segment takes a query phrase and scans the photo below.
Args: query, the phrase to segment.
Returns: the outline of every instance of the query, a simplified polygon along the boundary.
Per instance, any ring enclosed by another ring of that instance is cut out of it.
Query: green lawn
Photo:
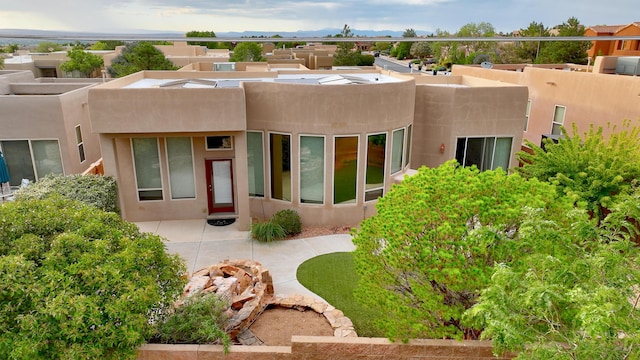
[[[354,324],[358,336],[371,337],[384,337],[383,333],[374,328],[372,322],[375,317],[375,312],[360,305],[353,296],[353,291],[357,285],[358,276],[355,271],[352,253],[340,252],[318,256],[310,259],[301,264],[297,270],[297,279],[302,285],[322,297],[350,318]]]

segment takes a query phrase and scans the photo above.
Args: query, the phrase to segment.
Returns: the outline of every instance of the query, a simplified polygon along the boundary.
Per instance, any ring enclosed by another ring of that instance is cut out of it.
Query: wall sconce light
[[[441,144],[439,149],[441,154],[444,154],[445,148],[445,144],[443,143]]]

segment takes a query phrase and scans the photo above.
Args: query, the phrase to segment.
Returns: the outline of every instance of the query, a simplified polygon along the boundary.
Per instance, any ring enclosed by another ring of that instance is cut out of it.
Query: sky
[[[0,0],[0,29],[21,29],[119,33],[132,33],[144,31],[181,32],[193,31],[236,32],[248,31],[287,32],[329,29],[341,29],[346,23],[354,30],[383,30],[402,31],[409,28],[415,29],[419,35],[432,32],[437,29],[455,32],[462,26],[469,23],[490,22],[497,32],[508,32],[527,27],[533,20],[551,28],[575,16],[584,26],[601,25],[624,25],[640,20],[640,14],[637,10],[638,0],[584,0],[580,1],[562,0],[515,0],[509,1],[487,0],[371,0],[365,1],[343,0],[95,0]]]

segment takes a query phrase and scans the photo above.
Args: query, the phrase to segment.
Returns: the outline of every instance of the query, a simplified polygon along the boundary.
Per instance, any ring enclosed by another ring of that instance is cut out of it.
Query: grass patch
[[[359,277],[355,270],[353,256],[351,252],[339,252],[318,256],[310,259],[301,264],[297,270],[297,279],[305,287],[317,294],[341,311],[352,320],[358,336],[369,337],[385,337],[384,333],[374,328],[373,321],[376,316],[375,312],[359,304],[353,296],[353,292],[357,285]]]

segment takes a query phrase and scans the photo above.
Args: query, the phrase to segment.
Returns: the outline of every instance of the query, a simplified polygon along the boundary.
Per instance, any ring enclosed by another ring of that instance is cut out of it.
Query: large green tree
[[[101,69],[104,64],[104,60],[101,56],[87,52],[81,49],[74,49],[67,52],[68,60],[60,65],[61,70],[71,73],[71,72],[78,71],[81,77],[90,77],[93,72],[99,69]]]
[[[591,45],[590,41],[551,41],[540,50],[538,63],[564,63],[587,64],[587,51]],[[575,36],[584,36],[585,28],[576,17],[571,17],[564,23],[558,26],[558,36],[566,37]]]
[[[516,54],[522,62],[533,63],[537,63],[539,54],[542,50],[543,52],[548,42],[546,41],[524,41],[522,42],[518,42],[515,46],[515,52]],[[530,23],[526,29],[520,29],[519,35],[523,37],[549,37],[550,35],[549,31],[542,23],[534,22]]]
[[[479,294],[489,283],[494,263],[504,261],[510,257],[521,221],[525,218],[524,208],[528,206],[548,210],[544,213],[550,216],[570,207],[567,201],[556,201],[556,190],[548,184],[535,180],[527,180],[518,175],[508,175],[502,170],[480,172],[474,167],[461,167],[453,160],[437,168],[420,168],[418,172],[392,188],[376,205],[377,214],[365,220],[353,234],[356,247],[354,257],[360,280],[355,294],[357,299],[380,314],[375,323],[391,339],[406,339],[419,337],[436,338],[475,338],[478,333],[460,323],[462,314],[474,304]]]
[[[233,51],[233,55],[231,56],[230,61],[237,62],[255,62],[266,61],[262,55],[262,46],[255,42],[242,42],[235,47]]]
[[[177,68],[171,61],[166,58],[162,52],[155,47],[152,43],[144,41],[130,43],[126,45],[121,54],[113,59],[111,65],[107,70],[112,77],[121,77],[144,70],[176,70]]]
[[[410,50],[414,42],[406,41],[402,41],[396,45],[396,56],[398,60],[401,60],[411,56]],[[416,31],[412,28],[408,28],[403,32],[402,37],[405,38],[413,38],[417,37]]]
[[[190,31],[185,34],[185,37],[190,38],[195,38],[199,37],[206,38],[215,38],[216,36],[215,31]],[[214,49],[218,48],[218,42],[212,41],[188,41],[188,45],[198,45],[207,47],[209,49]]]
[[[114,50],[118,46],[123,46],[126,44],[122,41],[118,40],[102,40],[96,42],[90,46],[90,50]]]
[[[561,194],[566,194],[577,203],[583,202],[594,217],[601,220],[614,209],[619,198],[635,191],[640,177],[640,128],[632,125],[631,121],[625,121],[619,128],[608,124],[611,134],[608,138],[603,135],[603,128],[591,126],[588,132],[581,134],[573,123],[571,135],[562,127],[562,135],[556,144],[549,140],[543,148],[526,140],[526,145],[531,148],[532,153],[520,152],[516,155],[524,166],[514,169],[523,176],[553,183]]]
[[[155,322],[171,308],[183,289],[185,268],[178,256],[167,254],[161,238],[155,235],[140,233],[135,225],[124,221],[115,213],[102,211],[94,207],[59,197],[53,197],[45,200],[14,201],[0,206],[0,330],[0,359],[135,359],[137,348],[155,333]]]
[[[63,49],[61,44],[59,43],[54,42],[50,41],[44,41],[39,43],[36,47],[36,52],[45,53],[47,53],[55,51],[59,51]]]
[[[346,42],[338,42],[336,51],[334,55],[333,66],[356,66],[358,63],[358,52],[355,51],[355,43],[348,41]],[[350,38],[354,36],[352,31],[349,26],[345,24],[341,33],[334,36],[340,38]]]
[[[520,228],[516,251],[520,256],[513,261],[498,264],[488,287],[483,290],[477,304],[467,312],[464,319],[474,326],[484,329],[482,338],[491,339],[496,355],[508,351],[519,353],[516,359],[640,359],[640,293],[637,288],[640,281],[639,248],[629,240],[628,233],[620,231],[620,218],[609,217],[599,225],[583,211],[577,209],[566,214],[569,226],[544,218],[540,211],[530,210]],[[638,196],[627,198],[630,208],[638,209]]]

